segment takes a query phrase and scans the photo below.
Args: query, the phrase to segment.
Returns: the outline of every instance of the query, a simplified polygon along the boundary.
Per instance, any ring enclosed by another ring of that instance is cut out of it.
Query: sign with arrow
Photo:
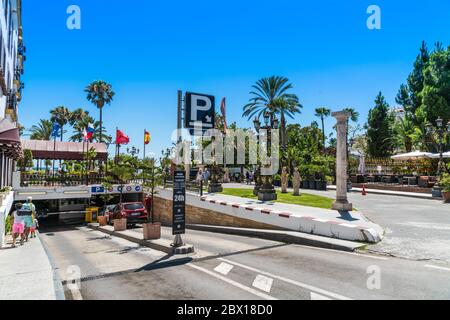
[[[191,134],[195,134],[196,130],[206,131],[215,127],[215,97],[210,95],[193,93],[187,92],[185,96],[185,128],[190,129]]]

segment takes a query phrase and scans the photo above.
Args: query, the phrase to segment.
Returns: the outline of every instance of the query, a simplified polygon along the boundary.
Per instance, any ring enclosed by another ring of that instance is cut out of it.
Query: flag
[[[53,123],[53,124],[51,136],[55,139],[61,136],[61,126],[56,122]]]
[[[150,144],[151,140],[151,136],[149,132],[145,130],[144,138],[144,142],[146,146],[147,145]]]
[[[89,124],[87,128],[86,130],[85,128],[84,135],[85,133],[84,137],[85,141],[89,141],[92,140],[95,130],[93,125],[91,124]]]
[[[221,112],[223,116],[224,122],[224,130],[225,130],[229,129],[227,128],[226,113],[226,98],[223,98],[221,104]]]
[[[122,132],[121,130],[117,130],[116,135],[116,144],[121,145],[125,145],[129,143],[130,141],[129,137]]]

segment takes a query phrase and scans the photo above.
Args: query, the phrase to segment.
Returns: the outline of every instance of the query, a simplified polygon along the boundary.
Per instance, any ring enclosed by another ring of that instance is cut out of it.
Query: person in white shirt
[[[24,234],[25,226],[24,217],[22,207],[23,209],[23,207],[22,203],[18,203],[14,206],[16,210],[12,213],[13,221],[12,234],[13,238],[12,247],[16,247],[16,241],[19,236],[20,236],[20,244],[23,245],[25,238],[25,232]]]

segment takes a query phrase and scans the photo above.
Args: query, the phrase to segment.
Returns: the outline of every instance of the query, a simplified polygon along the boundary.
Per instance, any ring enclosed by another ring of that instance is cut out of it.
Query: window
[[[144,209],[144,208],[143,204],[138,203],[134,203],[132,204],[125,204],[124,207],[125,210],[139,210]]]

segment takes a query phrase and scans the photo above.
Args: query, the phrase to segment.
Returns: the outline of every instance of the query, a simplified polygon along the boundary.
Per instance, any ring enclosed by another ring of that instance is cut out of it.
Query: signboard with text
[[[185,226],[186,222],[185,217],[186,193],[185,182],[186,184],[186,176],[185,171],[175,171],[174,177],[173,196],[173,225],[172,227],[173,231],[173,235],[178,235],[185,234]]]

